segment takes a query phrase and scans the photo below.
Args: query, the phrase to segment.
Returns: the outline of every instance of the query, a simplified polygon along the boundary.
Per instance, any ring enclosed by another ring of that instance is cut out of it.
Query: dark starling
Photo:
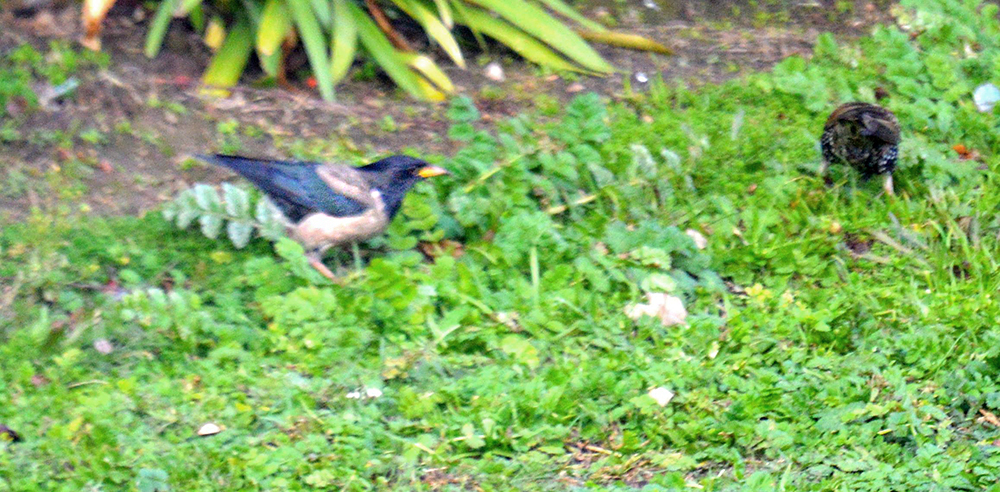
[[[892,174],[896,166],[900,136],[900,130],[897,118],[891,111],[877,105],[860,102],[850,102],[840,106],[833,111],[824,125],[824,131],[821,138],[821,148],[824,162],[820,174],[825,175],[831,163],[846,163],[861,173],[864,180],[876,175],[885,175],[884,188],[889,195],[894,194]]]
[[[335,280],[335,276],[321,261],[323,253],[330,247],[367,240],[383,232],[399,209],[405,195],[415,183],[429,177],[447,174],[446,170],[409,156],[395,155],[361,167],[325,163],[265,160],[223,155],[208,156],[198,155],[202,160],[234,170],[265,192],[287,219],[290,236],[303,245],[312,266],[329,279]]]

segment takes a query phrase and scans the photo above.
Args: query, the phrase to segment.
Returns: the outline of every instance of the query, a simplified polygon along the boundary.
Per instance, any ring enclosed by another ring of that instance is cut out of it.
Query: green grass
[[[649,490],[995,490],[1000,473],[1000,430],[982,416],[1000,412],[1000,305],[997,116],[975,111],[970,94],[978,83],[996,80],[1000,43],[994,8],[941,2],[923,2],[921,15],[900,11],[919,36],[890,27],[846,47],[823,35],[811,60],[788,59],[772,72],[695,90],[662,82],[610,106],[584,95],[553,116],[523,115],[482,131],[468,99],[452,103],[450,138],[466,143],[452,159],[437,158],[454,176],[417,187],[386,237],[365,246],[372,260],[345,288],[324,284],[292,244],[255,239],[244,250],[173,226],[158,215],[100,220],[55,210],[0,231],[0,422],[21,433],[24,442],[0,445],[0,489],[23,490],[467,489],[520,490],[612,489],[644,486]],[[872,98],[882,86],[905,131],[895,199],[880,195],[877,181],[850,187],[850,172],[837,167],[830,189],[813,175],[819,163],[816,141],[827,112],[840,101]],[[625,317],[624,307],[659,289],[682,297],[690,314],[684,327]],[[982,162],[960,160],[950,146],[960,143],[979,152]],[[683,231],[691,227],[707,235],[709,248],[699,252]],[[658,386],[677,394],[663,407],[646,394]],[[196,431],[209,421],[223,427],[218,435],[199,438]],[[433,262],[416,251],[419,244],[440,246]],[[112,343],[109,355],[94,349],[100,339]]]

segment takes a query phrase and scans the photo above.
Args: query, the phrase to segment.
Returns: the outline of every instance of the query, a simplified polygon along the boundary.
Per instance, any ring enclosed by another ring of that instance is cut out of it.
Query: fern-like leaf
[[[218,191],[210,185],[199,183],[177,194],[175,199],[164,207],[163,214],[166,219],[184,230],[197,220],[202,234],[211,239],[217,239],[225,226],[226,236],[237,249],[245,247],[254,237],[254,233],[271,241],[276,241],[285,236],[285,225],[279,211],[264,196],[253,200],[251,193],[244,189],[227,183],[223,184],[221,198]]]

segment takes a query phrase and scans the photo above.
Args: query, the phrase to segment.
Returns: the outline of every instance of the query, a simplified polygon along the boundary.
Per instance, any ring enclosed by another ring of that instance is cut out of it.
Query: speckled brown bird
[[[304,246],[312,266],[329,279],[336,280],[335,276],[322,262],[322,256],[330,247],[364,241],[384,232],[399,209],[406,194],[414,184],[426,178],[447,174],[446,170],[409,156],[395,155],[361,167],[326,163],[266,160],[224,155],[198,155],[204,161],[233,169],[266,193],[287,219],[290,236]]]
[[[845,163],[861,173],[864,180],[876,175],[884,175],[884,190],[890,195],[894,194],[892,174],[896,167],[900,137],[900,130],[897,118],[892,112],[880,106],[862,102],[850,102],[842,105],[834,110],[826,121],[821,139],[822,154],[824,162],[820,172],[825,176],[831,163]]]

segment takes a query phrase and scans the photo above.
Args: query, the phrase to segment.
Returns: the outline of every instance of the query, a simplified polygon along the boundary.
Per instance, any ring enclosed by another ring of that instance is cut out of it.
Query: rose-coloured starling
[[[223,155],[199,156],[202,160],[234,170],[267,194],[287,219],[290,236],[304,246],[312,266],[329,279],[335,280],[335,276],[321,261],[323,253],[331,247],[367,240],[383,232],[399,209],[405,195],[415,183],[426,178],[447,174],[446,170],[409,156],[395,155],[361,167],[327,163],[265,160]]]
[[[849,102],[838,107],[831,114],[825,124],[821,140],[822,153],[824,162],[820,174],[825,175],[831,163],[846,163],[861,173],[864,180],[876,175],[885,175],[884,188],[889,195],[894,194],[892,174],[896,166],[900,136],[900,130],[897,118],[891,111],[877,105],[860,102]]]

